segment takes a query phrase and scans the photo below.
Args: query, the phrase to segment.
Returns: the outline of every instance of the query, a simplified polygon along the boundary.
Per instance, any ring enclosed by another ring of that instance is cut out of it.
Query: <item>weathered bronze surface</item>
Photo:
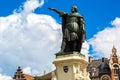
[[[80,14],[79,14],[76,6],[72,6],[71,11],[71,13],[64,12],[56,9],[54,8],[47,8],[50,10],[54,11],[60,15],[61,18],[62,16],[62,28],[63,38],[61,48],[61,52],[60,50],[59,54],[65,53],[64,54],[68,52],[80,52],[81,50],[82,43],[84,42],[86,36],[86,32],[84,26],[85,23],[84,20],[83,16]]]

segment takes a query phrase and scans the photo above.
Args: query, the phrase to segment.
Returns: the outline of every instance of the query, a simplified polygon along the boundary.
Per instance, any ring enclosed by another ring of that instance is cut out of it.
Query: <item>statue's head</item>
[[[73,13],[78,11],[77,8],[77,6],[72,6],[71,11]]]

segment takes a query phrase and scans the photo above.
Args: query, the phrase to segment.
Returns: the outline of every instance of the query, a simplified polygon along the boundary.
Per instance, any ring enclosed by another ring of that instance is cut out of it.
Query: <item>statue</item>
[[[83,16],[81,14],[77,13],[77,8],[76,6],[72,6],[71,11],[71,13],[63,12],[54,8],[47,8],[54,11],[60,15],[61,18],[62,16],[62,28],[63,38],[61,48],[61,52],[60,50],[61,54],[63,52],[80,52],[81,50],[82,43],[84,42],[86,36],[86,32],[84,26],[85,23],[84,20]]]

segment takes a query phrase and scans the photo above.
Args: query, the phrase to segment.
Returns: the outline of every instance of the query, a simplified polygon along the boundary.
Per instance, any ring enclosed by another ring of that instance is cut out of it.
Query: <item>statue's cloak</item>
[[[77,17],[78,21],[77,24],[78,22],[79,27],[78,34],[77,32],[78,37],[77,44],[78,45],[77,48],[78,51],[81,51],[82,42],[84,41],[83,35],[84,37],[85,33],[84,35],[84,30],[83,26],[84,28],[83,24],[84,24],[82,20],[84,20],[82,15],[81,15],[77,13],[78,14],[71,14],[73,15],[69,14],[68,14],[61,16],[62,18],[62,28],[63,38],[65,38],[66,38],[65,33],[66,26],[67,22],[67,17],[71,17],[69,16],[73,17],[71,16]],[[63,40],[64,40],[65,39],[63,39]]]

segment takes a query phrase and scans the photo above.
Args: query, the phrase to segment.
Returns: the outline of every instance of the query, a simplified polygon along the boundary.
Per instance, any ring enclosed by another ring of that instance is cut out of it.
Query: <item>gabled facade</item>
[[[115,47],[113,47],[112,51],[112,55],[111,55],[109,63],[111,71],[111,79],[114,80],[120,80],[120,59],[117,54],[117,51]]]
[[[120,80],[120,58],[118,57],[116,48],[113,46],[112,53],[110,57],[110,59],[104,58],[96,60],[93,60],[91,56],[89,59],[89,64],[87,68],[88,71],[90,75],[90,79],[93,80]]]
[[[17,70],[18,71],[16,71],[14,76],[13,79],[14,80],[34,80],[34,77],[30,76],[31,75],[25,74],[23,73],[21,68],[19,66]]]

